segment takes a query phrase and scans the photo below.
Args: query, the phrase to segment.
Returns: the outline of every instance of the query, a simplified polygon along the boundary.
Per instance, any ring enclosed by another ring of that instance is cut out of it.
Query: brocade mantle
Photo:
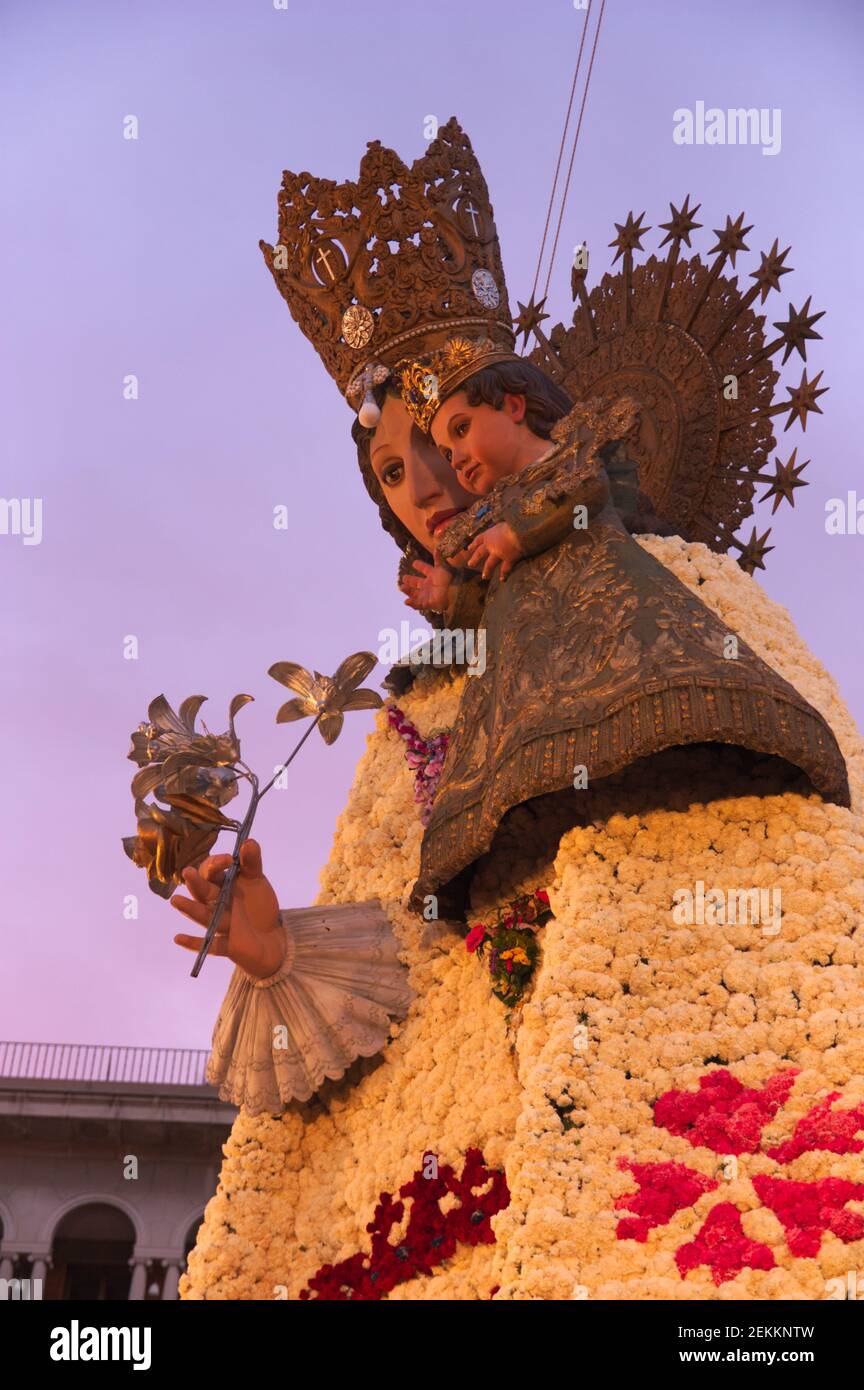
[[[585,768],[589,786],[646,756],[677,745],[715,741],[782,758],[801,769],[825,799],[849,806],[847,767],[827,720],[738,636],[736,656],[729,629],[678,579],[631,538],[611,501],[608,479],[593,440],[602,432],[584,404],[555,425],[551,450],[529,468],[503,482],[450,525],[440,549],[447,559],[459,554],[468,540],[490,524],[507,520],[519,535],[525,555],[504,582],[490,581],[481,620],[486,630],[486,670],[467,679],[436,799],[423,842],[420,874],[410,900],[419,909],[427,894],[451,895],[456,877],[488,850],[505,812],[528,799],[574,786],[576,770]]]

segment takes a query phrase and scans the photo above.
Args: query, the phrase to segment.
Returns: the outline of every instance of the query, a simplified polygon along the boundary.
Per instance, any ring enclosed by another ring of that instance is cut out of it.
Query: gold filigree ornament
[[[403,402],[422,431],[426,434],[440,405],[438,389],[438,377],[433,361],[422,361],[410,360],[396,370],[401,383],[401,393]]]
[[[450,339],[441,347],[433,350],[421,358],[405,358],[395,369],[400,381],[403,402],[420,429],[427,433],[441,403],[471,376],[493,363],[522,360],[515,354],[488,337],[471,339],[459,336]]]
[[[374,333],[375,323],[373,315],[364,305],[355,304],[346,309],[342,317],[342,335],[350,347],[357,349],[364,348],[370,341]]]

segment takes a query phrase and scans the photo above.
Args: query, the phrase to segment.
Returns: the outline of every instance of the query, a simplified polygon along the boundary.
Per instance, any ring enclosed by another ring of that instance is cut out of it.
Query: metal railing
[[[164,1085],[206,1085],[205,1068],[209,1054],[206,1050],[50,1043],[0,1042],[0,1078],[17,1079],[111,1082]]]

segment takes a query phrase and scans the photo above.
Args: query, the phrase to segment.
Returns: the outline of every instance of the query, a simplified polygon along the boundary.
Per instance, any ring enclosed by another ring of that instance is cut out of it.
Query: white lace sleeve
[[[377,901],[368,903],[281,910],[280,927],[286,941],[282,966],[266,979],[255,979],[236,966],[214,1029],[206,1076],[221,1098],[254,1114],[280,1112],[292,1101],[307,1101],[326,1078],[339,1079],[358,1056],[374,1056],[387,1042],[390,1016],[404,1017],[413,996],[390,923]]]

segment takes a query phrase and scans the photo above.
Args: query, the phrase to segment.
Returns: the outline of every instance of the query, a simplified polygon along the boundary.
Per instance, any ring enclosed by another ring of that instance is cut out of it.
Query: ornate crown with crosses
[[[371,391],[398,367],[405,400],[418,422],[434,413],[439,377],[423,359],[455,342],[452,367],[467,374],[494,360],[518,360],[496,229],[486,183],[468,137],[452,117],[409,169],[394,151],[370,141],[356,182],[340,183],[285,171],[278,199],[279,240],[275,246],[259,242],[270,271],[294,318],[347,399],[360,410],[361,423],[373,425],[379,416]],[[445,354],[438,365],[443,371],[450,358]]]
[[[639,265],[633,259],[649,229],[630,212],[612,243],[624,266],[587,291],[587,248],[572,269],[573,323],[543,332],[545,299],[519,306],[518,318],[511,320],[493,213],[485,180],[467,137],[453,117],[409,170],[393,151],[371,141],[356,183],[341,184],[285,172],[279,198],[279,244],[259,243],[278,286],[297,321],[365,425],[375,425],[380,415],[372,390],[394,376],[407,409],[426,430],[442,400],[472,375],[496,361],[529,361],[552,377],[574,401],[596,400],[602,405],[635,396],[641,423],[627,434],[626,449],[656,515],[689,540],[701,541],[716,551],[735,549],[744,570],[763,569],[770,529],[743,542],[733,534],[753,511],[758,484],[770,484],[760,501],[793,502],[809,461],[775,459],[775,474],[765,471],[775,444],[772,417],[788,412],[787,428],[821,412],[822,372],[787,389],[789,401],[773,401],[779,374],[770,359],[783,348],[783,364],[794,350],[806,362],[807,342],[822,337],[812,326],[824,315],[810,312],[810,299],[775,325],[781,336],[766,342],[765,317],[754,312],[790,269],[776,239],[745,289],[727,271],[747,248],[743,213],[716,230],[711,263],[681,252],[699,227],[688,195],[662,227],[670,250]],[[539,343],[527,357],[515,354],[513,326]]]

